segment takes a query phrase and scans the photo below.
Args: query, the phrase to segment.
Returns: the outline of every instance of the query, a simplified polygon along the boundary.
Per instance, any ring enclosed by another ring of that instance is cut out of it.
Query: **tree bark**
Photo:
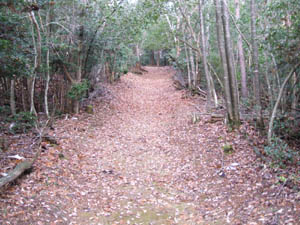
[[[207,45],[206,38],[204,30],[205,30],[204,26],[203,7],[203,1],[201,0],[199,0],[198,5],[199,9],[200,25],[201,40],[202,50],[202,58],[204,69],[205,74],[207,82],[207,109],[210,110],[212,106],[212,99],[213,95],[212,90],[212,82],[211,75],[210,75],[207,63]]]
[[[156,66],[159,67],[160,65],[160,52],[162,51],[159,50],[157,51],[156,52]]]
[[[23,111],[27,111],[27,100],[26,102],[27,98],[26,99],[27,95],[25,94],[29,93],[25,90],[27,85],[27,79],[24,77],[22,80],[21,90],[21,94],[22,102]]]
[[[32,167],[33,163],[32,161],[28,160],[25,161],[20,163],[11,171],[9,173],[7,176],[0,178],[0,188],[9,183],[13,181],[19,177],[24,171],[30,169]]]
[[[10,82],[11,83],[10,86],[10,107],[12,115],[16,115],[16,109],[15,94],[15,80],[12,78]]]
[[[256,31],[256,24],[257,12],[255,0],[251,0],[250,2],[251,14],[251,34],[252,44],[253,52],[252,50],[253,68],[254,77],[253,82],[255,99],[255,103],[256,103],[255,107],[257,119],[257,124],[260,129],[263,129],[264,125],[262,113],[261,101],[260,80],[259,73],[258,52],[258,46],[256,38],[257,38]]]
[[[76,79],[75,84],[77,84],[81,82],[82,76],[82,57],[83,45],[84,27],[82,24],[79,29],[79,36],[78,51],[77,66]],[[76,99],[73,102],[73,112],[76,114],[80,113],[79,112],[80,104],[80,100]]]
[[[45,112],[48,119],[50,117],[49,113],[48,98],[48,94],[50,78],[50,51],[49,40],[51,36],[51,25],[49,25],[44,32],[46,32],[46,39],[48,47],[46,55],[46,79],[44,95],[44,100]],[[51,15],[51,5],[50,8],[49,8],[46,16],[46,20],[47,24],[50,24],[52,16]]]
[[[239,101],[237,85],[233,57],[233,51],[230,34],[229,21],[229,14],[227,6],[226,8],[227,2],[226,0],[222,0],[222,6],[221,4],[222,12],[223,34],[224,34],[225,56],[226,68],[228,72],[228,80],[226,77],[225,80],[226,91],[227,99],[231,103],[227,105],[232,109],[228,110],[229,116],[229,121],[228,121],[231,126],[236,127],[240,125],[239,108]]]
[[[191,72],[192,82],[193,87],[195,88],[196,86],[196,73],[195,68],[194,57],[193,50],[191,48],[187,48],[189,49],[189,54],[190,58],[189,60]]]
[[[241,85],[242,97],[246,99],[248,96],[247,79],[245,59],[243,47],[241,34],[239,32],[238,34],[238,38],[237,43],[239,59],[240,68],[241,74]],[[235,0],[236,10],[236,20],[238,21],[240,18],[240,0]]]
[[[32,77],[29,80],[28,78],[30,90],[29,88],[30,94],[30,112],[36,115],[38,115],[37,114],[34,103],[34,102],[35,82],[37,73],[40,67],[41,61],[41,45],[42,47],[41,41],[41,37],[39,25],[37,21],[36,20],[35,15],[33,11],[32,10],[29,14],[29,16],[32,26],[32,35],[34,50],[35,54],[34,61],[34,65]],[[35,27],[37,34],[37,41],[35,40],[34,29]]]
[[[185,35],[183,27],[182,29],[183,33],[184,45],[185,54],[187,63],[186,62],[187,67],[188,79],[188,88],[191,89],[192,85],[191,79],[191,75],[189,61],[189,55],[186,42],[185,41]]]
[[[295,116],[296,116],[297,112],[296,110],[298,101],[297,92],[298,94],[298,87],[296,86],[297,84],[297,77],[295,72],[293,75],[293,84],[292,99],[292,115]]]
[[[286,78],[281,86],[276,102],[274,107],[272,113],[269,123],[268,134],[268,142],[270,145],[272,141],[273,129],[273,125],[276,115],[278,107],[284,91],[285,87],[289,80],[293,75],[296,70],[300,65],[300,63],[298,63],[290,72]]]
[[[155,54],[153,50],[152,50],[150,54],[151,54],[150,57],[150,65],[153,66],[155,65]]]
[[[214,0],[216,13],[216,26],[218,43],[218,47],[221,60],[223,68],[224,80],[224,92],[226,105],[227,113],[227,117],[228,121],[230,121],[232,117],[233,113],[231,99],[231,95],[229,81],[229,77],[228,73],[226,57],[224,39],[223,33],[224,33],[223,29],[222,20],[222,13],[221,9],[220,0]]]

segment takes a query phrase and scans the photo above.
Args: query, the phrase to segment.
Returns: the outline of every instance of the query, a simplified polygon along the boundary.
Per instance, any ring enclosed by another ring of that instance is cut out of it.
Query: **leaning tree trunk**
[[[251,31],[252,47],[253,47],[252,51],[253,65],[254,77],[253,81],[255,100],[256,104],[255,107],[257,119],[257,126],[261,129],[263,129],[264,125],[262,113],[261,99],[260,84],[259,72],[258,53],[258,46],[256,38],[257,38],[256,31],[256,24],[257,12],[255,0],[251,0],[250,4],[251,12]]]
[[[278,107],[284,91],[285,87],[287,84],[289,80],[292,76],[296,70],[300,65],[300,63],[298,63],[290,72],[288,76],[285,79],[282,85],[281,86],[276,102],[274,107],[272,113],[269,123],[268,134],[268,143],[271,144],[273,132],[273,125],[276,115]]]

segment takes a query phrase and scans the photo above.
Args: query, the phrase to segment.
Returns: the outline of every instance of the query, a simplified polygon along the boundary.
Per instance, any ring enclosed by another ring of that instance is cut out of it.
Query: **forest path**
[[[96,139],[88,137],[82,143],[91,143],[88,147],[84,146],[80,149],[88,149],[86,161],[82,161],[83,171],[93,171],[93,176],[98,178],[93,185],[87,181],[87,190],[92,188],[92,192],[86,194],[88,201],[83,204],[82,199],[77,199],[76,205],[83,207],[76,212],[75,223],[84,224],[88,221],[98,224],[200,224],[196,215],[196,205],[184,195],[184,190],[179,190],[173,185],[180,176],[185,166],[180,155],[190,147],[190,144],[184,148],[177,142],[184,141],[184,137],[176,136],[175,132],[180,132],[180,128],[175,124],[186,123],[191,119],[191,108],[186,100],[182,99],[182,92],[176,91],[172,85],[171,72],[167,67],[163,68],[147,67],[149,73],[139,76],[130,74],[122,78],[121,82],[113,91],[115,99],[111,105],[114,115],[101,127],[97,126],[89,131],[89,135],[93,132]],[[92,153],[96,157],[92,159],[89,157]],[[82,174],[78,178],[79,182]]]
[[[281,186],[274,185],[276,178],[257,162],[251,147],[240,132],[228,133],[222,122],[211,124],[203,116],[198,124],[191,123],[192,115],[195,111],[194,104],[204,111],[204,102],[191,98],[186,98],[184,91],[178,91],[173,87],[171,77],[174,71],[167,67],[145,67],[149,72],[141,76],[130,74],[122,77],[120,82],[108,86],[106,94],[93,101],[94,115],[85,113],[57,121],[54,125],[55,129],[50,135],[61,137],[59,145],[42,144],[48,147],[42,154],[33,172],[21,179],[19,184],[12,187],[0,196],[0,224],[87,224],[112,225],[116,224],[153,225],[248,224],[277,224],[281,221],[297,224],[300,213],[300,206],[297,196],[286,197],[277,193],[282,190]],[[235,153],[224,156],[222,146],[226,143],[232,143]]]

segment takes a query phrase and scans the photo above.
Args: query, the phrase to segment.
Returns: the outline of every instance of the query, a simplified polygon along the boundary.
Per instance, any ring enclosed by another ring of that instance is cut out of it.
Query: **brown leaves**
[[[276,185],[276,178],[270,170],[257,161],[248,138],[260,146],[261,141],[253,129],[246,125],[242,127],[243,132],[228,132],[222,122],[212,123],[205,123],[206,119],[201,118],[198,124],[189,123],[194,112],[193,104],[199,105],[199,99],[182,98],[183,92],[175,90],[172,86],[170,70],[166,68],[147,67],[148,73],[142,76],[130,74],[122,78],[120,83],[108,86],[108,95],[95,99],[94,106],[94,116],[86,113],[64,120],[56,121],[51,136],[64,138],[59,141],[59,145],[54,145],[44,142],[45,149],[33,172],[21,180],[18,184],[1,195],[0,202],[0,224],[7,224],[22,220],[32,224],[191,224],[260,224],[275,221],[288,221],[295,224],[300,210],[299,201],[300,197],[295,193],[283,187],[279,196],[275,196],[280,186]],[[226,144],[231,144],[234,150],[233,154],[224,154],[222,147]],[[225,176],[219,176],[221,170]],[[204,110],[201,103],[199,109]]]

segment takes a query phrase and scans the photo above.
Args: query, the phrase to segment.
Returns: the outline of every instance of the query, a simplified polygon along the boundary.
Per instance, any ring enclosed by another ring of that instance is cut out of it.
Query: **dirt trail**
[[[182,93],[173,89],[169,68],[147,68],[150,72],[141,77],[130,75],[122,79],[122,92],[115,92],[116,102],[112,105],[115,115],[103,125],[102,129],[95,134],[98,140],[89,147],[96,154],[95,162],[91,163],[90,157],[84,165],[84,170],[91,170],[91,164],[95,166],[92,171],[98,170],[101,176],[95,188],[95,196],[101,203],[85,207],[92,210],[87,212],[82,210],[77,213],[76,222],[84,224],[87,219],[99,224],[169,224],[189,222],[196,225],[195,206],[192,202],[179,200],[180,191],[172,187],[173,178],[179,168],[177,166],[181,160],[176,153],[183,150],[172,139],[171,133],[175,124],[181,121],[188,121],[191,117],[190,112],[192,108],[181,99]],[[77,203],[82,204],[81,200]]]
[[[109,92],[106,96],[95,101],[95,115],[84,114],[57,122],[53,134],[62,137],[60,145],[50,147],[43,154],[37,168],[17,185],[3,194],[0,206],[7,206],[6,211],[2,210],[1,224],[98,224],[102,225],[121,224],[169,225],[178,224],[186,225],[217,224],[277,224],[271,222],[287,221],[295,225],[299,209],[299,202],[291,202],[280,196],[274,197],[274,193],[278,192],[278,186],[274,186],[274,177],[255,163],[255,157],[246,141],[237,134],[228,134],[222,123],[209,124],[202,120],[197,124],[191,124],[192,113],[196,111],[192,104],[195,100],[184,98],[183,92],[174,90],[171,79],[172,71],[168,68],[147,67],[149,73],[139,76],[130,74],[123,77],[120,82],[109,87]],[[233,144],[236,153],[227,156],[222,154],[222,147],[227,141]],[[200,106],[205,104],[200,102]]]

